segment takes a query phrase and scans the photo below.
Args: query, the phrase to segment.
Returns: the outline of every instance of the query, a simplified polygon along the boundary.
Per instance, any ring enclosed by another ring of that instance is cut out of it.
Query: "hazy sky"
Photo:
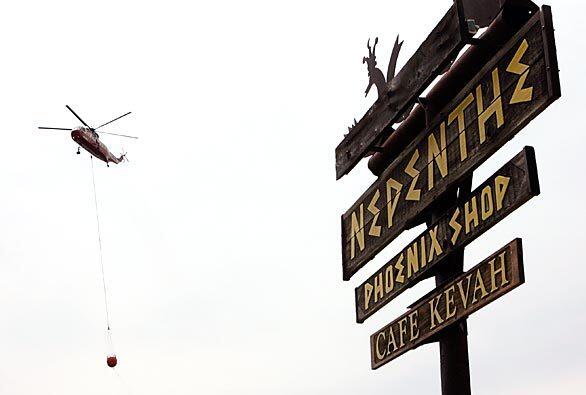
[[[410,303],[433,288],[432,279],[415,286],[362,325],[355,324],[354,287],[396,253],[421,229],[404,233],[349,282],[342,282],[339,217],[375,179],[363,161],[349,176],[335,182],[334,150],[354,117],[359,119],[375,99],[375,89],[366,100],[366,38],[380,36],[378,53],[384,68],[397,32],[405,42],[399,62],[400,68],[452,3],[448,0],[333,2],[300,1],[285,3],[272,1],[162,2],[107,0],[89,3],[77,1],[21,1],[4,4],[0,22],[2,61],[0,65],[0,108],[2,132],[0,219],[0,394],[255,394],[439,394],[439,353],[437,343],[418,348],[377,371],[370,371],[369,335],[401,314]],[[466,265],[468,269],[517,236],[523,238],[526,284],[473,315],[468,321],[472,384],[474,394],[581,394],[586,384],[585,297],[583,179],[585,130],[582,122],[585,50],[584,1],[552,0],[563,96],[477,171],[476,186],[528,144],[536,148],[542,193],[467,248]],[[105,366],[107,350],[89,154],[75,155],[76,146],[67,133],[37,133],[37,125],[69,127],[79,124],[65,107],[69,103],[87,122],[97,125],[129,110],[134,113],[104,130],[140,136],[138,142],[103,136],[116,155],[125,149],[131,162],[109,167],[95,161],[104,253],[115,349],[120,361],[116,373]]]

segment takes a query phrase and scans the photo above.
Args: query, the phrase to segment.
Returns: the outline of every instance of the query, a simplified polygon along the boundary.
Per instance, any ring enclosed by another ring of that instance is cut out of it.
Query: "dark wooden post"
[[[469,359],[467,337],[467,325],[466,320],[464,320],[446,329],[439,340],[442,395],[471,395]],[[463,248],[460,252],[455,253],[450,263],[450,269],[436,276],[436,284],[439,286],[456,275],[463,273],[463,262],[464,254]]]
[[[445,330],[439,338],[441,379],[442,395],[471,395],[469,359],[467,337],[467,324],[465,319]],[[464,247],[462,249],[453,253],[441,270],[436,273],[436,286],[440,286],[463,272],[464,260]],[[459,185],[458,189],[447,193],[445,199],[431,212],[431,217],[428,221],[428,226],[436,220],[458,194],[458,198],[465,199],[470,195],[472,183],[472,174]]]

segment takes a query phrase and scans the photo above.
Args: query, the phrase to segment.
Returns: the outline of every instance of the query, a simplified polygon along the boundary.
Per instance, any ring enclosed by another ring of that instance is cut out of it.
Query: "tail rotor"
[[[129,162],[128,158],[127,157],[127,152],[123,146],[122,151],[122,153],[120,157],[121,162]]]

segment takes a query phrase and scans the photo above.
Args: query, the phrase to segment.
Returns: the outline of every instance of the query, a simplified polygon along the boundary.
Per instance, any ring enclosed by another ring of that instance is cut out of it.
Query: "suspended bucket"
[[[107,357],[107,363],[108,367],[113,368],[117,365],[117,358],[115,355],[111,355]]]

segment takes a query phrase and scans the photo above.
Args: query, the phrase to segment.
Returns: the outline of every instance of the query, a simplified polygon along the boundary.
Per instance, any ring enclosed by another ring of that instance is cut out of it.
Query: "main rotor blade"
[[[74,129],[68,128],[63,128],[45,127],[38,127],[38,129],[45,130],[56,130],[67,131],[71,131]]]
[[[91,129],[92,129],[89,125],[84,122],[72,109],[72,108],[67,105],[66,106],[66,107],[78,120],[82,122],[83,125]]]
[[[138,137],[126,135],[114,133],[104,132],[100,132],[100,134],[106,134],[118,136],[123,137],[129,138],[138,139]]]
[[[128,112],[114,119],[99,126],[94,129],[95,130],[96,130],[102,127],[120,119],[132,113],[130,112]]]

